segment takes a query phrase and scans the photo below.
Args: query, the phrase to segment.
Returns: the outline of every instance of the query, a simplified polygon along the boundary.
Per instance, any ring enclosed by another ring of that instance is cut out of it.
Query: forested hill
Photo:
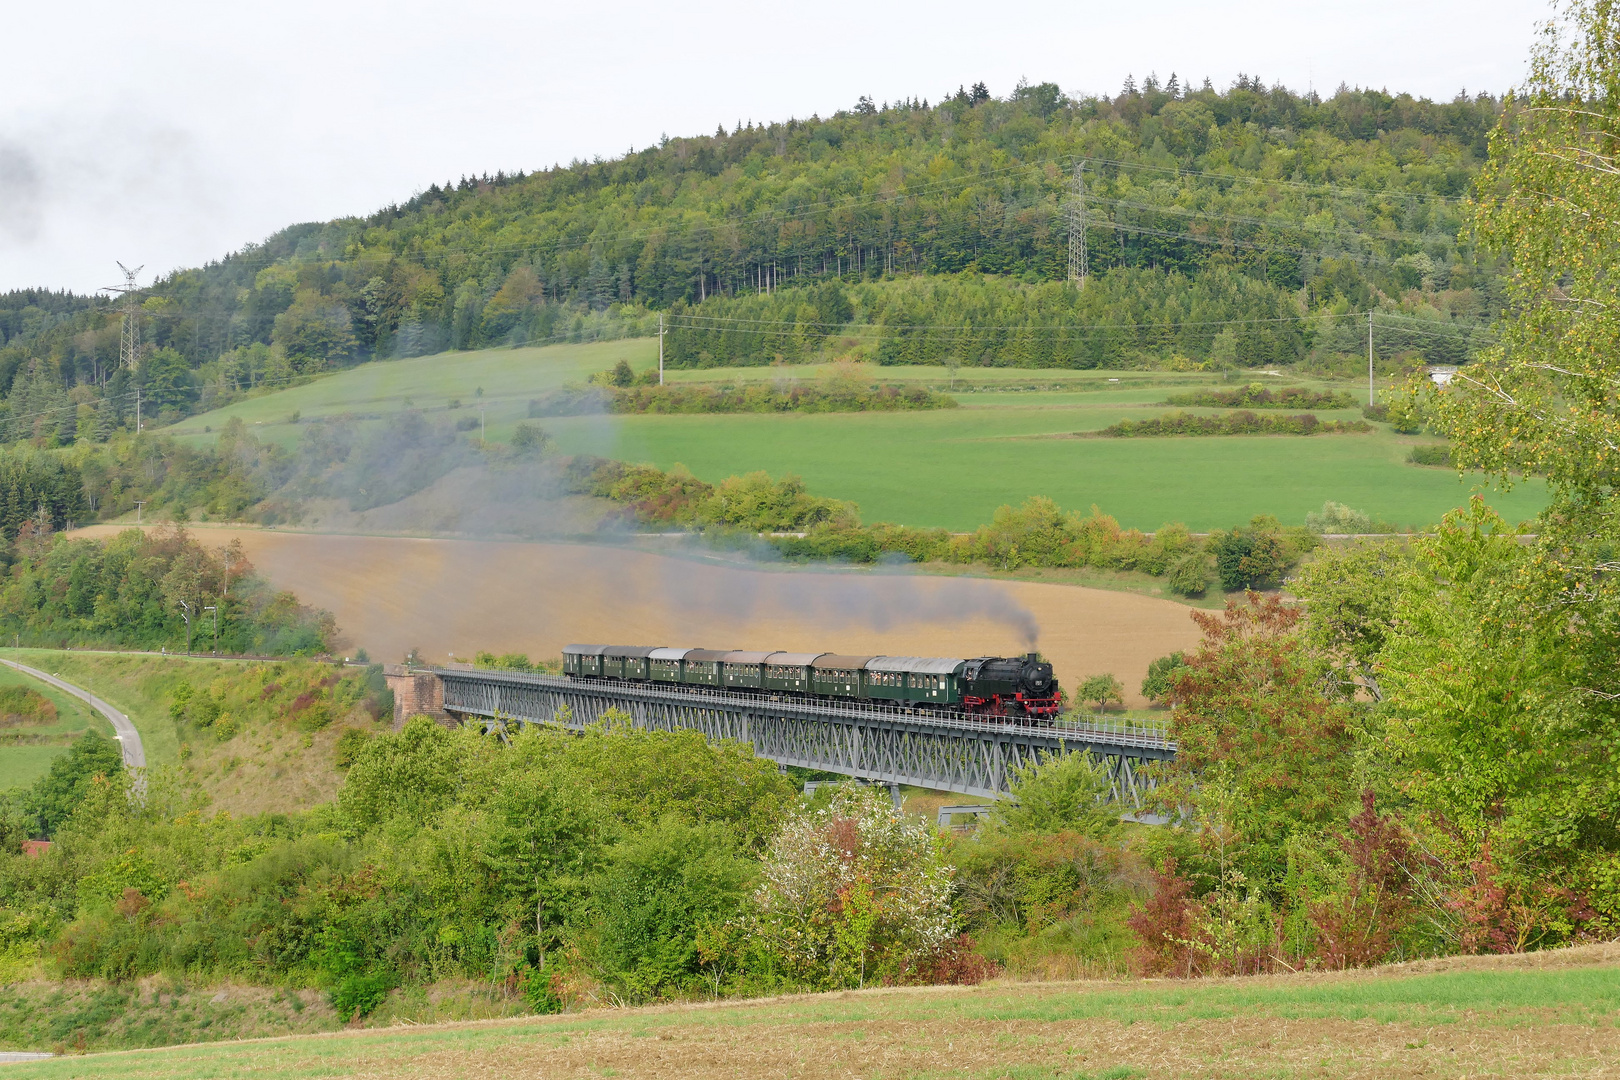
[[[237,388],[370,358],[550,339],[648,332],[657,310],[675,322],[677,363],[750,362],[811,351],[846,324],[877,358],[1079,365],[1172,360],[1281,363],[1336,349],[1335,316],[1372,309],[1460,326],[1478,325],[1497,305],[1497,275],[1458,240],[1461,209],[1501,106],[1486,94],[1442,103],[1347,88],[1324,100],[1244,78],[1224,92],[1184,87],[1174,78],[1128,85],[1118,96],[1069,100],[1052,84],[1024,85],[1002,100],[976,88],[937,102],[861,103],[830,118],[753,124],[527,175],[464,178],[363,218],[294,226],[213,265],[176,273],[144,294],[142,333],[153,400],[177,409]],[[51,386],[100,385],[116,367],[119,328],[110,303],[32,292],[0,298],[0,391],[31,367],[28,408],[37,413]],[[1094,290],[1052,289],[1067,277],[1071,178],[1075,161],[1085,161],[1085,231]],[[1114,334],[1109,340],[1071,336],[1062,348],[1006,348],[995,343],[1007,328],[1076,326]],[[1462,349],[1467,337],[1415,333],[1412,347]],[[1238,322],[1259,318],[1284,329],[1247,340]]]

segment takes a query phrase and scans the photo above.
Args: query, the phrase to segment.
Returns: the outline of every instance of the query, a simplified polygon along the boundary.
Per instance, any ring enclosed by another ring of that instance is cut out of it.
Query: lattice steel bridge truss
[[[696,730],[712,742],[730,739],[752,744],[756,755],[784,764],[832,772],[869,781],[904,784],[989,798],[1006,794],[1013,768],[1058,755],[1083,751],[1108,766],[1116,800],[1138,810],[1153,781],[1144,766],[1174,757],[1175,744],[1149,733],[1097,726],[1041,727],[884,706],[793,699],[628,682],[494,671],[440,670],[446,712],[504,734],[515,723],[560,724],[576,730],[599,721],[610,708],[628,715],[635,726],[650,730]]]

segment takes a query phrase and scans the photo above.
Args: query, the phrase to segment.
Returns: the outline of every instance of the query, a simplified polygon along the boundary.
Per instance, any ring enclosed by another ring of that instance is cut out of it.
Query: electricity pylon
[[[1086,199],[1083,175],[1084,162],[1079,160],[1076,164],[1070,187],[1068,206],[1069,249],[1068,254],[1068,280],[1083,289],[1088,273],[1088,255],[1086,239]]]
[[[125,302],[122,318],[119,365],[133,371],[138,367],[140,329],[138,303],[136,295],[138,291],[137,276],[143,267],[130,270],[119,261],[118,265],[125,278],[124,285],[108,287],[102,291],[124,294]]]

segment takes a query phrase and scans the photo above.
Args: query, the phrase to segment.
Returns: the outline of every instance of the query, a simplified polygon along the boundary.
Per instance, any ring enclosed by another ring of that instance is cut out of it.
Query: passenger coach
[[[1050,665],[1033,652],[1021,657],[953,658],[711,650],[701,649],[573,644],[563,650],[564,674],[572,678],[596,678],[668,684],[768,695],[830,700],[859,700],[904,706],[1048,719],[1061,710],[1063,697]]]

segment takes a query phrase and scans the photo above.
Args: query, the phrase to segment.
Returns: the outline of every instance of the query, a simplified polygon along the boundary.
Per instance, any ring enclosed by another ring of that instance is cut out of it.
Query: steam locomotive
[[[613,679],[815,699],[846,700],[1047,721],[1061,710],[1063,697],[1051,665],[1032,653],[1019,657],[940,658],[741,651],[575,644],[563,649],[564,674],[576,678]]]

